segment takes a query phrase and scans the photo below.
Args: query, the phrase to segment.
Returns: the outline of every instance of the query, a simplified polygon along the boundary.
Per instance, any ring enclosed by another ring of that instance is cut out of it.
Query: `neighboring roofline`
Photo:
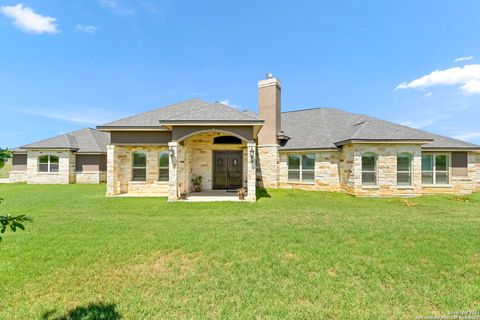
[[[431,151],[454,151],[475,151],[480,152],[480,146],[476,147],[444,147],[446,148],[438,147],[431,147],[425,146],[427,147],[422,147],[422,150]]]
[[[76,152],[76,154],[85,155],[105,155],[108,153],[106,152],[90,152],[86,151],[86,152],[85,152],[80,151]]]
[[[359,144],[372,143],[395,143],[416,144],[420,144],[429,143],[433,142],[433,139],[349,139],[345,140],[334,143],[337,146],[341,146],[347,144],[351,144],[355,143]]]
[[[265,121],[261,120],[203,120],[205,121],[199,120],[167,120],[165,121],[159,120],[160,125],[194,125],[205,126],[222,124],[227,125],[263,125]]]
[[[279,148],[279,152],[293,152],[310,151],[339,151],[339,149],[337,148],[332,148],[328,147],[322,148],[315,147],[317,148],[293,148],[291,149]]]
[[[166,128],[162,128],[161,126],[97,126],[97,130],[105,132],[116,131],[172,131]]]
[[[29,150],[61,150],[78,151],[79,149],[79,148],[61,147],[20,147],[20,149]]]
[[[117,146],[168,146],[168,143],[132,143],[125,143],[121,142],[123,143],[111,143],[108,145]]]

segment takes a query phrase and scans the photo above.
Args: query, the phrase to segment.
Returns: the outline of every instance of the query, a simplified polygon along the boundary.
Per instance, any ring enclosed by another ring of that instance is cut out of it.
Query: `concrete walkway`
[[[203,192],[199,192],[189,193],[186,200],[182,200],[180,201],[193,202],[203,202],[226,201],[243,201],[245,200],[240,200],[236,192],[218,191],[207,191]]]
[[[6,184],[10,183],[9,178],[0,178],[0,184]]]

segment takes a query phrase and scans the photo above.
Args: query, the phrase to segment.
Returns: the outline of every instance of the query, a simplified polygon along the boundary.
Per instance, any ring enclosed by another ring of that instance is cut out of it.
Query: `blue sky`
[[[257,82],[269,71],[283,80],[283,111],[314,107],[334,107],[357,113],[362,113],[409,125],[429,131],[480,143],[480,1],[269,1],[211,1],[97,0],[67,1],[25,0],[21,2],[0,0],[0,109],[1,113],[0,146],[13,147],[88,126],[93,127],[98,124],[179,101],[196,97],[209,101],[226,100],[235,107],[257,111]]]

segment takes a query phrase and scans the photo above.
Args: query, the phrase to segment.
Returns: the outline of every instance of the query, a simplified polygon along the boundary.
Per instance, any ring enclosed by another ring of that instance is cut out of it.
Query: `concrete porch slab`
[[[240,200],[236,192],[218,191],[203,191],[205,192],[200,192],[192,193],[188,194],[186,200],[181,200],[179,201],[192,202],[204,202],[227,201],[247,201],[245,200]]]

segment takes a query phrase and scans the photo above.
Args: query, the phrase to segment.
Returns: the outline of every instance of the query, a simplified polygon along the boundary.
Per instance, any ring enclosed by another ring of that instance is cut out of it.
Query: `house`
[[[76,131],[26,145],[13,150],[12,169],[9,176],[10,182],[14,183],[19,182],[26,182],[30,184],[67,184],[76,182],[79,183],[98,183],[106,181],[106,164],[107,146],[110,141],[110,134],[89,128]]]
[[[201,175],[203,190],[233,190],[242,187],[247,188],[247,199],[254,202],[256,187],[289,188],[346,192],[358,196],[414,196],[424,194],[465,194],[480,190],[480,146],[363,115],[359,115],[332,108],[317,108],[285,112],[281,112],[281,81],[267,74],[267,78],[258,82],[258,114],[240,111],[217,102],[210,103],[195,99],[182,102],[98,126],[97,130],[85,129],[18,148],[14,154],[14,169],[10,180],[32,183],[99,183],[106,178],[107,196],[126,195],[168,196],[171,202],[193,191],[192,179]]]

